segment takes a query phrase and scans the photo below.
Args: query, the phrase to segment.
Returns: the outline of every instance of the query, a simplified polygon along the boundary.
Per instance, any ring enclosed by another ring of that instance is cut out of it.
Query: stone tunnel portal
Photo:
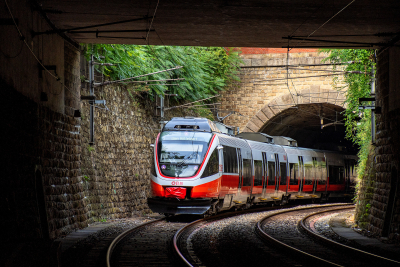
[[[298,146],[317,149],[342,151],[356,154],[357,149],[350,140],[345,138],[344,112],[344,108],[330,103],[310,103],[308,104],[301,104],[287,108],[278,113],[267,121],[259,131],[274,136],[285,136],[290,137],[298,141]]]

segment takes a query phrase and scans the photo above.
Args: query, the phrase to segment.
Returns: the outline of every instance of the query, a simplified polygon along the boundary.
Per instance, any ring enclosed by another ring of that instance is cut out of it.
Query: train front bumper
[[[163,198],[148,198],[147,201],[149,208],[154,212],[160,213],[175,214],[204,214],[211,206],[211,199],[197,199],[183,200]]]

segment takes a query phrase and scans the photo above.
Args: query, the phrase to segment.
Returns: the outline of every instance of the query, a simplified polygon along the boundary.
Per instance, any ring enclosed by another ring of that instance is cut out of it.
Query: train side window
[[[310,164],[306,164],[304,165],[305,169],[305,178],[304,185],[311,185],[313,184],[312,177],[313,179],[312,174],[312,165]]]
[[[255,175],[254,182],[254,186],[261,186],[262,184],[262,161],[258,160],[254,160],[254,167]]]
[[[286,163],[280,163],[280,175],[281,173],[280,185],[286,185],[287,183],[287,178]]]
[[[251,186],[252,176],[251,159],[243,159],[243,186]]]
[[[298,172],[298,164],[296,163],[289,163],[290,178],[289,183],[291,185],[298,185],[298,178],[297,180]]]
[[[216,148],[211,155],[206,166],[202,175],[201,178],[204,178],[210,176],[219,172],[219,160],[218,151]],[[190,166],[189,164],[188,166]]]
[[[237,161],[236,148],[227,146],[224,146],[223,150],[224,160],[224,172],[227,173],[237,173]]]
[[[343,166],[329,166],[329,184],[344,184],[345,180],[344,179],[344,170]]]
[[[273,162],[269,161],[268,164],[268,185],[275,185],[275,162]]]

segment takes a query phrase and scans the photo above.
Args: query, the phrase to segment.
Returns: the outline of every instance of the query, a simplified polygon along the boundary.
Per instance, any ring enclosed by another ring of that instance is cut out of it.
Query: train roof
[[[219,133],[220,131],[214,123],[208,119],[204,118],[188,117],[175,117],[168,121],[167,123],[164,127],[162,131],[190,131],[211,132],[217,132]]]

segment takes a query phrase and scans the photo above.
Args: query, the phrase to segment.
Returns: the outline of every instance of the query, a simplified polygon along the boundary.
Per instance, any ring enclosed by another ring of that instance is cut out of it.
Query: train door
[[[283,157],[284,161],[279,161],[279,158],[277,154],[276,153],[276,157],[278,162],[277,166],[279,166],[279,177],[278,190],[287,192],[288,186],[287,166],[286,158],[285,154]]]
[[[243,169],[242,157],[241,153],[241,149],[239,148],[237,148],[238,161],[239,167],[239,177],[238,192],[240,191],[242,185]]]
[[[305,172],[303,158],[304,157],[300,156],[298,157],[299,161],[299,173],[298,178],[300,183],[299,186],[299,192],[302,192],[303,190],[303,183],[305,176]]]
[[[312,157],[312,172],[314,184],[313,185],[313,193],[314,195],[317,190],[318,177],[317,176],[317,161],[316,157]]]
[[[313,163],[312,158],[307,156],[308,157],[303,158],[304,180],[303,178],[302,187],[302,192],[315,192],[314,189],[314,176]]]
[[[271,159],[266,158],[267,168],[266,189],[266,193],[274,193],[277,189],[277,173],[276,157],[277,155],[270,154]]]
[[[267,183],[268,179],[268,167],[267,163],[268,161],[266,152],[262,152],[262,156],[263,174],[262,178],[263,182],[263,187],[262,194],[265,194],[266,192]]]

